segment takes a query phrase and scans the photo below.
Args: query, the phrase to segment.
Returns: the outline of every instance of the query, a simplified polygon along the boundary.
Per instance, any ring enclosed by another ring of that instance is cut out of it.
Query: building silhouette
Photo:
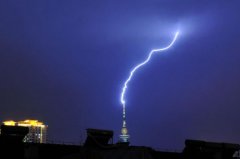
[[[47,130],[48,126],[43,124],[43,122],[39,122],[38,120],[25,120],[16,122],[11,120],[9,121],[4,121],[2,125],[11,126],[28,127],[29,131],[29,132],[25,137],[23,140],[24,142],[35,143],[46,143],[47,141]]]
[[[185,147],[182,152],[156,151],[150,147],[140,146],[133,146],[119,143],[115,144],[111,141],[113,136],[113,131],[106,130],[92,129],[87,129],[87,137],[84,145],[51,144],[49,143],[36,143],[22,142],[24,138],[29,132],[29,127],[25,126],[16,126],[16,123],[10,122],[10,126],[5,125],[1,125],[0,144],[0,158],[3,159],[15,158],[20,159],[44,159],[48,158],[57,159],[239,159],[240,145],[238,144],[230,143],[214,142],[210,142],[198,140],[185,140]]]

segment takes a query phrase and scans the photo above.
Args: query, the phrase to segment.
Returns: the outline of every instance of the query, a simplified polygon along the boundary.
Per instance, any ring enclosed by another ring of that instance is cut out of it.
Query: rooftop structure
[[[41,143],[46,143],[47,139],[47,128],[48,126],[43,124],[43,122],[39,122],[38,120],[28,120],[30,119],[16,122],[12,120],[6,121],[3,122],[3,125],[10,126],[18,126],[27,127],[29,128],[29,132],[24,139],[24,142]]]

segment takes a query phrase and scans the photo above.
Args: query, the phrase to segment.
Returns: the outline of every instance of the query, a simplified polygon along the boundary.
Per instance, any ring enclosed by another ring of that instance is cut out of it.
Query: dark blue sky
[[[186,138],[225,142],[240,143],[240,122],[240,72],[240,28],[239,11],[240,1],[212,0],[195,1],[191,0],[141,0],[135,1],[123,0],[119,1],[107,0],[90,0],[86,1],[68,0],[49,1],[45,0],[37,1],[0,1],[0,120],[20,120],[28,118],[38,119],[49,125],[49,140],[55,140],[79,142],[84,139],[85,128],[91,128],[110,129],[115,131],[115,142],[120,132],[122,110],[120,102],[121,87],[129,74],[130,69],[138,63],[143,61],[151,49],[166,46],[172,39],[175,31],[179,29],[181,33],[173,48],[162,54],[154,55],[151,62],[135,75],[127,90],[127,121],[132,144],[150,146],[157,148],[182,149]]]

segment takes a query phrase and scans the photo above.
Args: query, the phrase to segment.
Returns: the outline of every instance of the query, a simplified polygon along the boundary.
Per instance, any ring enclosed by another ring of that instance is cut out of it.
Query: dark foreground
[[[113,145],[109,145],[109,147],[89,147],[73,145],[47,144],[25,143],[20,143],[12,140],[7,142],[0,140],[0,158],[3,159],[66,159],[227,159],[234,158],[236,159],[239,155],[239,145],[222,143],[214,143],[199,141],[187,140],[186,145],[183,152],[166,152],[156,151],[148,147],[126,146]]]
[[[106,131],[100,133],[96,131],[91,130],[91,135],[89,133],[84,145],[75,145],[53,144],[27,143],[22,142],[24,135],[28,132],[21,128],[20,134],[15,131],[20,129],[10,129],[7,133],[1,132],[0,139],[0,159],[67,159],[231,159],[235,159],[239,158],[240,145],[236,144],[224,143],[217,143],[194,140],[185,140],[185,147],[182,152],[169,152],[157,151],[151,148],[147,147],[133,146],[129,146],[125,143],[109,144]]]

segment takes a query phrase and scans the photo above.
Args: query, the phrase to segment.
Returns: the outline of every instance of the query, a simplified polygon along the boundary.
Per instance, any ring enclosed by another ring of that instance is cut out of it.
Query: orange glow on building
[[[16,126],[27,127],[29,128],[29,132],[24,139],[24,142],[42,143],[46,143],[47,139],[47,128],[48,126],[43,124],[43,122],[39,122],[38,120],[32,120],[29,119],[25,120],[16,122],[12,120],[6,121],[3,122],[4,125],[9,126]]]
[[[3,124],[7,126],[15,126],[16,124],[16,122],[12,120],[8,120],[10,121],[4,121]]]
[[[29,127],[29,126],[36,127],[45,127],[45,125],[41,122],[40,122],[37,120],[26,120],[17,122],[18,124],[16,125],[20,126],[24,126]]]

